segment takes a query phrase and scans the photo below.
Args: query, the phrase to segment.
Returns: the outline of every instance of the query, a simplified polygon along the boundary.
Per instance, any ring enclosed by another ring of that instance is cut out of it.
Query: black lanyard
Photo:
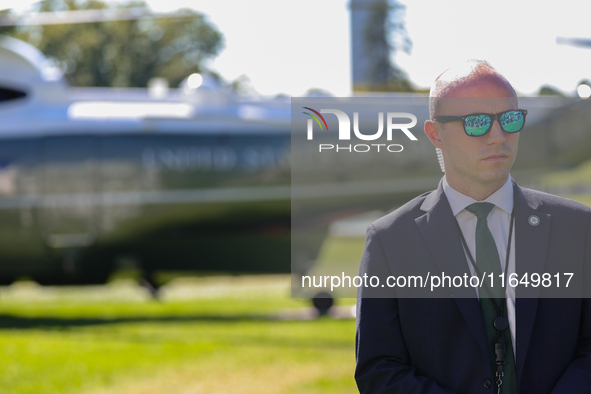
[[[504,376],[503,367],[505,363],[505,358],[507,339],[505,338],[504,331],[508,326],[508,319],[503,316],[506,303],[506,290],[503,294],[500,307],[492,296],[492,292],[486,281],[483,285],[495,309],[497,316],[493,323],[497,333],[493,341],[493,346],[495,350],[497,369],[496,375],[497,379],[498,393],[500,393],[500,388],[502,384],[502,377]],[[507,284],[508,261],[509,261],[513,229],[515,218],[514,207],[511,214],[505,263],[505,267],[503,273],[503,283]],[[464,237],[460,226],[456,218],[456,223],[465,252],[468,256],[473,268],[479,277],[481,277],[481,273],[476,264]],[[500,336],[504,342],[497,342]],[[483,302],[482,296],[480,302]]]

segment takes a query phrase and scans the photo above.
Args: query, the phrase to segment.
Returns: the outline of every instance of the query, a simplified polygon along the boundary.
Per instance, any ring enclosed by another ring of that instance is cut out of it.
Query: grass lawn
[[[43,288],[26,281],[0,289],[0,393],[259,393],[287,394],[306,393],[357,393],[353,378],[355,321],[350,319],[283,320],[281,316],[297,314],[308,306],[304,300],[289,298],[289,276],[245,276],[239,277],[180,278],[165,286],[161,302],[150,300],[145,291],[129,281],[119,280],[106,286],[65,288]],[[352,304],[355,300],[342,300],[341,304]]]

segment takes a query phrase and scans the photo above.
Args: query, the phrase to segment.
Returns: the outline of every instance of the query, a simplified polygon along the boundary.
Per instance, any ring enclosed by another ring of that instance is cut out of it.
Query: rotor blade
[[[568,45],[587,48],[591,48],[591,39],[589,38],[573,38],[557,37],[556,42],[557,44]]]
[[[143,7],[134,7],[132,8],[100,9],[96,10],[83,10],[67,11],[30,13],[17,15],[7,14],[0,16],[0,26],[37,25],[69,24],[76,23],[88,23],[110,21],[131,20],[143,18],[147,17],[151,18],[172,17],[183,17],[194,16],[181,11],[173,13],[153,13],[149,8]]]

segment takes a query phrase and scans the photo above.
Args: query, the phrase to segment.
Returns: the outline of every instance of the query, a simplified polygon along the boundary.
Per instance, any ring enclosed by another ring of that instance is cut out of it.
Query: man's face
[[[498,183],[499,187],[506,180],[517,153],[519,133],[507,133],[502,130],[499,123],[495,120],[490,131],[483,136],[473,137],[465,134],[462,121],[443,124],[436,122],[432,123],[440,140],[440,147],[443,153],[448,181],[452,184],[468,186],[475,183],[483,186]],[[460,88],[453,93],[454,97],[444,98],[439,115],[461,116],[478,113],[496,114],[505,111],[517,109],[517,100],[509,89],[502,84],[487,80],[482,81]]]

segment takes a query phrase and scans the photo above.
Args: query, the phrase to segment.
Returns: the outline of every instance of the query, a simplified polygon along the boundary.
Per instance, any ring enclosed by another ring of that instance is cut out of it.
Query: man
[[[591,301],[581,297],[591,262],[591,213],[589,208],[576,202],[519,187],[508,174],[517,154],[519,134],[527,112],[519,108],[515,91],[506,79],[485,61],[471,61],[445,72],[437,78],[430,92],[430,119],[425,124],[425,133],[440,152],[445,166],[445,175],[436,190],[422,195],[369,226],[360,275],[378,276],[383,284],[388,276],[443,274],[453,276],[493,274],[497,281],[476,287],[438,287],[429,299],[419,289],[394,287],[386,297],[382,288],[361,288],[358,294],[356,351],[357,367],[355,376],[361,393],[547,393],[591,393]],[[559,297],[561,289],[556,286],[499,286],[500,277],[515,274],[521,279],[526,271],[540,275],[573,273],[573,288],[579,289],[578,298],[547,298],[548,294]]]

